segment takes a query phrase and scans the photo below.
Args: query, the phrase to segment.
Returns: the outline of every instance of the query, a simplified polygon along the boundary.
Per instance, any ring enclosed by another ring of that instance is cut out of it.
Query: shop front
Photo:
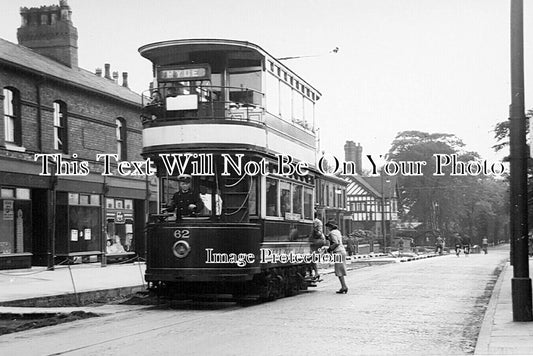
[[[32,232],[32,203],[30,193],[30,189],[5,186],[0,186],[0,269],[30,268],[31,264],[32,252],[31,254]]]
[[[56,193],[56,230],[55,249],[56,263],[60,262],[66,258],[80,261],[84,259],[95,262],[102,253],[102,231],[101,216],[102,212],[101,201],[101,195],[97,194],[60,191]]]

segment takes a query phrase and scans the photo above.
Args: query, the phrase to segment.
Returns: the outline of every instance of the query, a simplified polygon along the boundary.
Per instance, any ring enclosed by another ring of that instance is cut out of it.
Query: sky
[[[500,160],[507,152],[495,154],[491,147],[495,142],[492,131],[495,124],[508,118],[510,99],[510,0],[494,0],[223,0],[190,1],[186,0],[69,0],[74,26],[78,28],[79,66],[92,71],[110,62],[112,71],[128,72],[130,88],[139,93],[147,89],[152,75],[150,62],[138,55],[138,47],[156,41],[191,38],[222,38],[248,41],[258,45],[275,57],[300,56],[283,62],[323,94],[316,109],[320,127],[321,149],[340,158],[344,158],[344,144],[348,139],[362,144],[364,154],[376,156],[387,152],[397,133],[406,130],[455,134],[464,141],[467,150],[478,152],[484,158],[490,161]],[[58,4],[58,0],[24,0],[5,2],[0,13],[0,37],[16,43],[16,31],[20,24],[19,8]],[[526,108],[533,108],[533,77],[527,65],[533,57],[533,20],[533,3],[524,1],[524,18],[526,77]],[[340,50],[336,53],[331,52],[336,46]]]

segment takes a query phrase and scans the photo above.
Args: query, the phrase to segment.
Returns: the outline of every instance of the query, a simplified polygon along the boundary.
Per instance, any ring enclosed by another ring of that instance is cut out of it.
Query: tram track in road
[[[103,347],[107,344],[111,345],[128,340],[134,340],[140,335],[152,332],[156,332],[189,323],[194,324],[207,318],[211,318],[216,315],[222,315],[242,308],[242,306],[232,303],[188,303],[182,302],[179,306],[175,304],[172,306],[164,305],[110,315],[105,315],[98,318],[89,319],[37,329],[19,333],[7,334],[0,338],[0,354],[23,355],[63,355],[75,353],[80,354],[91,354],[90,349],[96,347]],[[27,349],[30,344],[39,345],[39,349]],[[174,310],[178,313],[169,314],[164,312],[170,309]],[[66,331],[71,335],[66,340],[64,336]],[[92,342],[83,342],[89,340],[99,340]]]
[[[31,355],[33,350],[21,349],[20,341],[25,340],[32,343],[40,345],[38,355],[90,354],[92,348],[107,349],[106,345],[113,345],[126,342],[125,340],[133,341],[140,335],[148,333],[163,333],[165,329],[172,330],[188,324],[208,323],[209,318],[221,318],[230,313],[250,307],[273,303],[271,302],[244,304],[232,302],[219,302],[225,295],[211,295],[211,300],[195,301],[189,299],[165,301],[159,304],[148,304],[147,308],[121,312],[109,315],[105,315],[89,320],[84,320],[11,334],[0,337],[0,354],[18,354]],[[368,262],[360,265],[350,265],[356,269],[372,266]],[[334,277],[329,273],[323,273],[327,276],[326,283],[332,283]],[[66,341],[64,336],[65,332],[79,334],[68,337]],[[313,294],[313,292],[303,291],[300,296]],[[15,348],[8,347],[16,340]],[[166,311],[173,311],[176,313],[170,314]]]
[[[0,336],[0,354],[47,355],[111,355],[124,354],[129,350],[150,351],[150,347],[160,350],[165,347],[164,340],[175,347],[184,344],[191,348],[194,340],[202,339],[205,343],[210,338],[198,335],[204,328],[221,333],[225,338],[226,345],[234,345],[228,338],[233,335],[242,335],[248,343],[256,340],[249,329],[259,328],[273,337],[282,337],[283,333],[275,331],[275,326],[296,325],[296,320],[314,321],[315,314],[308,314],[308,308],[321,310],[333,300],[346,303],[352,295],[357,295],[358,303],[368,304],[375,300],[362,297],[368,294],[367,289],[376,291],[383,302],[387,297],[378,292],[379,288],[406,290],[396,282],[392,283],[386,277],[392,268],[401,276],[406,276],[408,265],[434,263],[438,260],[431,259],[407,264],[372,265],[379,268],[363,268],[373,266],[367,262],[359,264],[348,264],[357,283],[352,282],[349,297],[339,298],[334,293],[338,281],[332,272],[324,273],[324,281],[318,287],[291,298],[282,298],[274,302],[266,302],[245,307],[236,303],[213,302],[193,302],[189,300],[176,301],[137,310],[127,311],[111,315],[19,333]],[[437,265],[462,264],[470,261],[465,259],[443,258]],[[355,304],[349,303],[344,306],[355,315],[362,313]],[[381,317],[379,311],[368,316],[377,320]],[[349,329],[353,327],[363,329],[366,325],[350,324]],[[40,345],[35,349],[30,349],[27,345]],[[357,285],[364,285],[366,289],[356,289]],[[209,349],[213,346],[205,345],[199,348]],[[396,297],[386,301],[393,304]],[[149,346],[152,341],[156,341],[156,345]],[[361,273],[357,273],[355,269],[362,269]]]

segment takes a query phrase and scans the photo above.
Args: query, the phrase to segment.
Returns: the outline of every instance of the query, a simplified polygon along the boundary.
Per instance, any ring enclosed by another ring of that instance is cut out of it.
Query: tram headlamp
[[[176,242],[175,242],[172,248],[172,251],[174,255],[178,258],[184,258],[189,254],[190,250],[190,245],[185,241],[181,240]]]

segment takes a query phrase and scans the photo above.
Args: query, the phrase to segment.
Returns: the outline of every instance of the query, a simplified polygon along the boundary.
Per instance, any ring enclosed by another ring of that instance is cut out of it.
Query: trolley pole
[[[528,156],[526,146],[526,123],[524,99],[524,65],[523,42],[523,0],[511,0],[511,91],[512,99],[510,109],[510,215],[512,261],[513,267],[512,290],[513,321],[533,321],[532,306],[532,291],[531,280],[529,276],[528,251],[528,230],[527,181],[527,164]]]

